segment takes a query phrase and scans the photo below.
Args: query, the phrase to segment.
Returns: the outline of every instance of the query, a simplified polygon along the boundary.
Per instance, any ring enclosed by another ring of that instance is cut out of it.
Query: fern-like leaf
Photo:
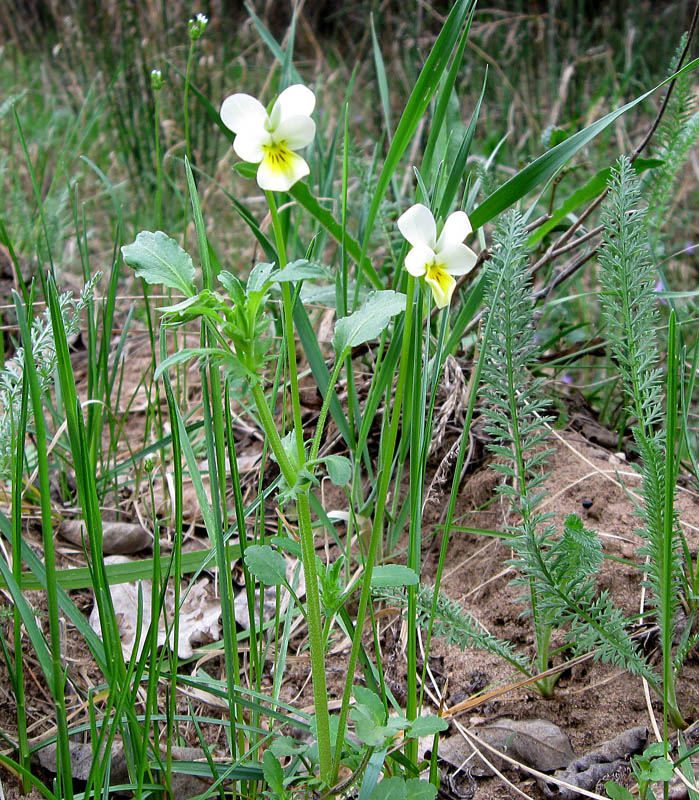
[[[599,250],[600,278],[602,286],[601,306],[613,355],[622,377],[628,412],[632,417],[634,438],[640,455],[643,482],[642,527],[639,532],[646,542],[641,554],[649,556],[644,566],[652,590],[658,622],[676,618],[680,593],[680,562],[677,556],[680,538],[675,535],[671,552],[671,586],[664,585],[665,521],[665,437],[662,425],[662,386],[656,331],[658,326],[657,299],[654,290],[654,271],[649,253],[645,210],[641,208],[639,182],[628,159],[622,156],[609,181],[609,196],[602,213],[602,220],[605,227],[603,242]]]
[[[652,171],[645,182],[648,190],[648,231],[654,246],[657,247],[662,227],[667,220],[678,176],[691,148],[699,135],[699,113],[696,109],[696,100],[690,74],[685,72],[676,79],[673,91],[656,135],[656,141],[658,145],[657,155],[663,160],[662,166]],[[686,44],[687,34],[685,33],[677,48],[670,66],[670,75],[676,71],[679,63],[680,56]]]
[[[471,648],[483,650],[499,657],[529,677],[528,659],[515,651],[511,643],[493,636],[470,614],[457,603],[448,599],[441,591],[437,598],[436,611],[432,629],[433,635],[443,638],[449,643],[457,645],[462,649]],[[416,624],[424,630],[428,630],[434,596],[433,589],[420,585],[417,595],[417,611]],[[375,595],[400,608],[407,608],[407,596],[404,590],[399,588],[387,588],[376,591]]]

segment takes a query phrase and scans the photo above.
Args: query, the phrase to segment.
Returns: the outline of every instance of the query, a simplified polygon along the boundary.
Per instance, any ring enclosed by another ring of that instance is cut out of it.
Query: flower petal
[[[443,269],[439,267],[434,267],[427,272],[425,279],[426,283],[430,286],[436,306],[441,309],[450,303],[454,290],[456,282],[452,276]]]
[[[271,138],[266,132],[258,130],[247,130],[247,129],[237,135],[233,143],[233,147],[236,153],[242,160],[253,163],[259,163],[264,158],[265,154],[264,145],[270,144]]]
[[[310,173],[309,166],[303,158],[287,148],[276,146],[270,146],[266,150],[257,172],[257,183],[264,191],[286,191],[298,181]]]
[[[301,84],[295,84],[282,91],[274,104],[270,116],[275,129],[281,122],[290,117],[297,116],[305,116],[310,117],[315,107],[315,95],[309,88]]]
[[[268,117],[265,109],[257,99],[247,94],[237,93],[228,97],[223,101],[220,112],[221,119],[226,126],[235,133],[240,133],[246,130],[263,130]]]
[[[437,241],[437,252],[452,245],[462,243],[468,234],[472,233],[472,227],[469,219],[466,213],[462,211],[455,211],[446,220],[441,233]]]
[[[436,224],[433,216],[427,207],[422,204],[415,204],[400,216],[397,222],[398,228],[407,241],[415,247],[419,245],[427,247],[432,250],[436,249]]]
[[[464,244],[456,244],[439,252],[436,257],[436,260],[449,274],[458,276],[466,274],[473,269],[477,261],[477,257],[476,253]]]
[[[315,135],[316,126],[314,121],[308,116],[295,115],[282,120],[279,125],[275,130],[273,135],[276,142],[283,143],[291,150],[297,150],[305,147],[311,143]]]
[[[412,248],[406,256],[404,264],[407,271],[415,277],[420,277],[426,273],[427,269],[434,259],[434,254],[431,249],[422,244],[418,244]]]

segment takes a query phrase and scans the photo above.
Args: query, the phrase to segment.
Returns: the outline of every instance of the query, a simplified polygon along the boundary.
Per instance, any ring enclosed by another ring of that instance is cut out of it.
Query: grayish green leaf
[[[386,714],[384,706],[379,696],[374,692],[366,687],[358,686],[354,686],[353,692],[358,704],[367,708],[378,724],[383,724]]]
[[[349,459],[340,455],[331,455],[324,458],[329,477],[333,483],[338,486],[345,486],[350,482],[352,475],[352,466]]]
[[[289,264],[279,272],[273,276],[274,280],[279,283],[289,281],[314,280],[328,278],[327,271],[320,265],[312,263],[305,259],[299,259]]]
[[[415,571],[407,566],[391,564],[377,567],[374,568],[372,576],[371,584],[373,588],[379,588],[415,585],[419,584],[419,577]]]
[[[306,743],[300,742],[290,736],[280,736],[274,739],[269,749],[279,758],[290,756],[305,752],[309,749]]]
[[[265,751],[263,758],[263,771],[264,777],[270,789],[280,795],[284,792],[283,778],[284,774],[280,763],[273,753],[269,749]]]
[[[264,292],[267,288],[275,265],[271,263],[263,262],[255,265],[249,275],[247,283],[247,293],[258,292]]]
[[[122,246],[121,250],[125,262],[136,271],[136,275],[152,285],[164,285],[187,296],[195,294],[194,280],[195,270],[190,256],[176,242],[161,231],[154,232],[142,231],[137,236],[135,241],[129,245]]]
[[[419,738],[427,736],[432,736],[436,733],[446,730],[448,726],[444,719],[433,715],[425,715],[418,718],[412,722],[406,734],[410,738]]]
[[[386,778],[380,782],[374,791],[371,796],[371,800],[406,800],[406,787],[404,779],[398,776]]]
[[[371,292],[361,308],[349,315],[340,319],[336,324],[333,344],[337,354],[342,355],[352,348],[375,338],[385,329],[391,318],[405,310],[406,302],[405,295],[390,290]]]
[[[406,800],[434,800],[437,795],[437,788],[425,780],[417,778],[413,778],[406,781],[406,789],[405,794]]]
[[[251,573],[267,586],[274,586],[286,584],[286,561],[283,555],[267,545],[249,545],[245,551],[245,562]]]
[[[355,732],[360,741],[368,746],[373,747],[379,746],[386,740],[387,729],[382,725],[377,723],[368,709],[364,706],[355,706],[350,713],[351,718],[355,726]]]

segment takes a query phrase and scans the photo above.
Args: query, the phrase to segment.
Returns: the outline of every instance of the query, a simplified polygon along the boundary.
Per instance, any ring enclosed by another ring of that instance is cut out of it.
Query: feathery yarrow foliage
[[[593,651],[597,660],[627,669],[632,673],[642,675],[657,689],[657,677],[648,665],[627,630],[628,620],[622,610],[615,606],[613,599],[606,590],[598,594],[595,579],[603,560],[601,543],[596,533],[586,528],[579,516],[572,514],[566,518],[562,535],[554,540],[549,536],[545,548],[529,547],[519,565],[522,575],[521,581],[530,581],[536,588],[540,612],[547,619],[554,619],[558,629],[565,629],[566,640],[574,656]]]
[[[5,367],[0,373],[0,479],[10,481],[13,455],[15,448],[15,433],[18,420],[24,374],[24,347],[18,347],[14,357],[6,362]],[[56,354],[50,313],[48,307],[42,316],[36,317],[33,321],[31,329],[32,356],[35,363],[41,392],[46,392],[52,387],[56,362]],[[101,272],[97,272],[84,286],[78,298],[73,298],[72,292],[66,292],[59,297],[59,304],[67,336],[71,337],[78,332],[81,313],[92,298],[95,285],[101,276]]]
[[[699,113],[690,73],[684,73],[677,78],[664,115],[655,138],[658,148],[657,155],[664,161],[661,166],[651,171],[646,180],[648,191],[648,231],[654,246],[658,246],[661,230],[666,223],[671,203],[674,198],[674,190],[680,170],[699,134]],[[687,35],[685,32],[674,55],[670,68],[670,75],[677,70],[682,52],[686,46]]]
[[[533,534],[547,517],[534,511],[543,495],[535,491],[546,477],[542,468],[549,452],[544,447],[548,435],[546,409],[547,403],[542,378],[532,379],[529,364],[536,350],[533,303],[525,242],[526,236],[521,215],[515,211],[504,216],[494,236],[493,254],[487,275],[487,282],[484,300],[485,314],[491,321],[491,335],[486,343],[481,392],[484,402],[483,414],[486,421],[486,431],[493,439],[487,447],[499,460],[491,466],[506,477],[498,490],[508,498],[522,522],[511,529],[516,535],[516,551],[522,541],[520,535],[527,531]]]
[[[544,448],[547,431],[546,403],[543,380],[530,377],[529,365],[535,352],[534,305],[525,247],[526,235],[521,215],[512,212],[505,216],[497,231],[484,302],[493,323],[491,336],[486,345],[482,393],[488,403],[483,412],[487,422],[486,430],[494,438],[488,449],[506,462],[492,465],[511,482],[500,487],[521,519],[510,528],[518,576],[514,581],[528,590],[537,644],[537,669],[544,672],[549,666],[549,640],[554,627],[565,630],[568,643],[575,654],[594,650],[597,658],[644,675],[657,687],[657,681],[626,631],[626,618],[607,593],[598,594],[594,578],[602,561],[601,545],[596,534],[585,528],[578,516],[570,515],[566,520],[562,535],[557,538],[549,515],[536,509],[544,494],[535,492],[546,476],[542,468],[549,452]],[[551,692],[553,681],[539,687],[544,692]]]
[[[613,356],[621,376],[628,412],[631,416],[633,436],[640,455],[643,484],[643,504],[640,513],[644,523],[639,532],[646,541],[641,553],[650,557],[644,565],[659,619],[675,619],[680,595],[680,561],[677,555],[680,539],[676,519],[671,520],[674,533],[670,570],[673,586],[666,586],[663,577],[665,530],[665,433],[661,424],[663,417],[663,386],[657,339],[658,320],[657,297],[654,291],[655,273],[649,251],[645,209],[641,208],[639,182],[628,159],[622,156],[609,181],[609,196],[602,213],[605,232],[599,255],[602,311]]]
[[[662,383],[656,332],[658,323],[657,296],[654,290],[656,278],[648,246],[645,211],[639,207],[641,196],[639,182],[628,158],[621,157],[618,168],[612,170],[609,185],[609,195],[602,212],[602,222],[604,226],[603,242],[599,250],[602,314],[608,326],[607,334],[614,359],[623,379],[623,385],[627,400],[627,411],[649,438],[662,437],[662,433],[656,429],[662,417],[661,397]]]
[[[547,523],[549,516],[536,509],[544,495],[536,491],[545,478],[544,463],[548,454],[544,444],[548,434],[546,410],[547,402],[541,378],[532,379],[529,366],[536,349],[533,300],[526,248],[526,233],[521,215],[513,210],[502,217],[494,236],[493,253],[488,271],[484,301],[484,313],[489,322],[491,333],[484,345],[481,394],[484,400],[485,430],[493,439],[487,447],[498,459],[492,466],[506,478],[499,487],[500,493],[506,496],[519,519],[509,529],[513,536],[514,563],[521,571],[516,582],[526,585],[537,645],[536,670],[541,673],[548,668],[550,636],[555,619],[540,606],[537,583],[526,574],[535,569],[541,554],[548,551],[553,533],[552,526]],[[552,692],[553,682],[544,682],[539,687],[544,694]]]
[[[446,642],[456,645],[462,649],[475,648],[489,652],[501,658],[528,676],[528,660],[524,655],[516,652],[511,642],[500,639],[489,633],[476,618],[462,608],[458,603],[447,598],[443,593],[438,592],[436,607],[432,631],[433,635],[444,638]],[[424,630],[429,630],[434,594],[433,589],[421,585],[418,590],[416,600],[416,616],[415,623]],[[408,601],[407,594],[403,588],[388,587],[373,591],[376,596],[403,609],[407,609]]]

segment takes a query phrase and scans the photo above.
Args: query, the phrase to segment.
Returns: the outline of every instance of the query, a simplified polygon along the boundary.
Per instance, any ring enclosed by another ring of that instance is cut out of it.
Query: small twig
[[[547,251],[533,267],[533,272],[537,271],[560,255],[573,249],[597,235],[603,230],[601,225],[570,243],[571,239],[584,222],[603,201],[607,197],[608,189],[606,189],[584,210],[578,218]],[[646,134],[630,156],[631,164],[635,161],[647,146],[656,132],[665,113],[677,80],[675,77],[670,83],[660,108]],[[585,263],[591,258],[596,255],[598,247],[594,247],[589,253],[573,262],[567,267],[560,271],[547,286],[535,293],[536,299],[548,295],[550,291],[572,275]],[[678,62],[676,71],[681,68],[686,57],[695,34],[699,18],[699,2],[696,3],[687,38],[687,42]]]
[[[555,274],[549,283],[533,293],[534,300],[538,300],[550,294],[552,290],[564,282],[582,267],[588,261],[596,256],[598,247],[596,247],[578,258],[570,262]]]
[[[648,144],[655,133],[665,112],[677,79],[676,78],[671,81],[660,109],[653,124],[642,141],[637,147],[630,158],[632,164]],[[687,55],[696,29],[699,18],[699,1],[695,6],[685,46],[677,64],[676,71],[680,70]]]
[[[530,233],[534,230],[550,220],[552,216],[550,213],[545,213],[533,221],[528,224],[524,229],[526,233]]]
[[[600,225],[577,238],[572,242],[567,243],[556,249],[549,249],[543,257],[532,266],[531,271],[534,274],[545,265],[557,257],[578,247],[582,244],[598,235],[604,230],[604,226]]]

